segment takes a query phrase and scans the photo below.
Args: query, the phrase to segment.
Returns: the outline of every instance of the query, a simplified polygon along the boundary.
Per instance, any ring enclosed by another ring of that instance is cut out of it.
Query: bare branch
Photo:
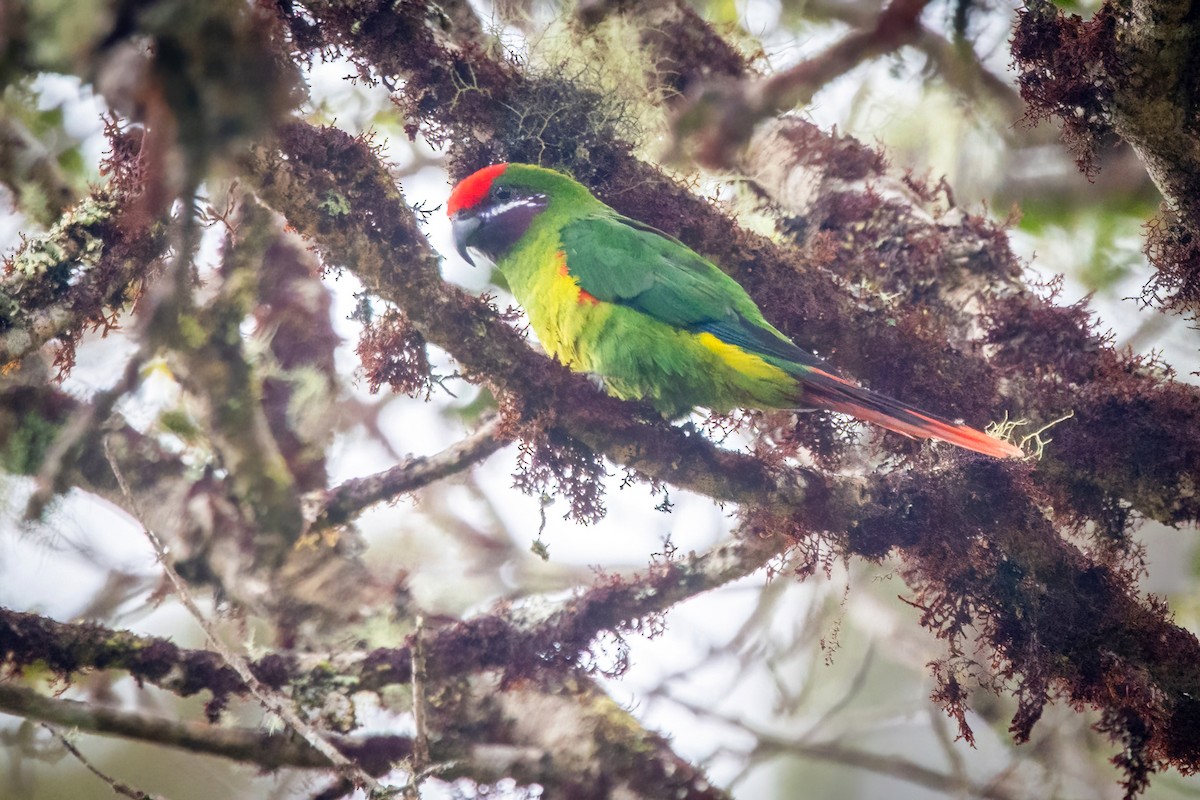
[[[500,435],[501,421],[497,415],[485,421],[471,434],[450,447],[430,457],[415,457],[375,475],[348,480],[327,492],[310,528],[316,530],[350,522],[370,505],[391,500],[467,468],[483,460],[507,443]]]
[[[1017,800],[1024,795],[1015,795],[992,782],[976,782],[955,771],[948,773],[930,768],[904,757],[883,755],[861,748],[851,747],[837,740],[816,741],[808,734],[797,738],[783,736],[739,718],[717,714],[717,718],[751,735],[755,742],[750,760],[772,757],[787,756],[840,765],[888,776],[952,796],[961,793],[968,797],[990,800]],[[669,701],[697,715],[714,717],[713,709],[668,694]]]
[[[938,76],[967,102],[986,99],[994,103],[1006,124],[1021,118],[1025,111],[1025,105],[1019,94],[1008,81],[985,67],[968,41],[955,42],[926,25],[921,25],[919,33],[911,46],[925,54],[938,71]],[[875,24],[879,15],[879,8],[872,3],[855,0],[817,0],[806,5],[806,17],[813,19],[826,19],[841,22],[856,28],[865,29]],[[1000,130],[1001,135],[1012,135],[1010,130]]]

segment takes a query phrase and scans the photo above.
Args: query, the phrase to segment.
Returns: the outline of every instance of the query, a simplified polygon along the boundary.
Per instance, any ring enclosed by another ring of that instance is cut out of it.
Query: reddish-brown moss
[[[514,486],[527,494],[547,502],[560,498],[568,504],[564,516],[586,525],[595,522],[604,516],[604,482],[608,473],[603,458],[556,430],[544,431],[526,429],[526,439],[519,446],[518,469],[514,477]]]
[[[1026,120],[1033,124],[1057,116],[1061,122],[1064,140],[1074,153],[1081,169],[1089,173],[1095,168],[1095,151],[1114,136],[1109,114],[1114,82],[1120,81],[1123,68],[1114,55],[1113,40],[1116,33],[1116,13],[1112,4],[1103,5],[1089,21],[1077,15],[1066,15],[1047,0],[1035,0],[1019,11],[1011,46],[1020,92],[1027,105]]]
[[[369,390],[375,394],[385,383],[394,391],[415,397],[422,396],[428,398],[434,385],[426,350],[425,340],[402,313],[390,308],[380,317],[365,324],[356,352],[362,363]]]
[[[1200,238],[1194,229],[1197,222],[1180,220],[1177,215],[1164,207],[1159,216],[1147,223],[1145,253],[1156,272],[1146,285],[1143,293],[1144,299],[1172,312],[1185,315],[1193,319],[1200,315]]]

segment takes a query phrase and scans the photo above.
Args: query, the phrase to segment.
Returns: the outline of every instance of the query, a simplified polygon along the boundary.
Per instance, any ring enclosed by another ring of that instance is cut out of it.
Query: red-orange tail
[[[923,412],[885,395],[872,392],[837,376],[811,366],[802,373],[803,402],[825,409],[847,414],[913,438],[935,438],[980,453],[999,458],[1023,457],[1024,453],[1014,445],[967,426]]]

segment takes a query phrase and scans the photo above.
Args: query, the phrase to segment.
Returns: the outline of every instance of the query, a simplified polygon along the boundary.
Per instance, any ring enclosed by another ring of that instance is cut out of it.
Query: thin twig
[[[71,741],[62,733],[51,725],[43,722],[42,726],[60,741],[63,747],[75,757],[82,765],[110,787],[116,793],[137,800],[164,800],[160,796],[135,789],[111,777],[93,765]]]
[[[962,95],[968,101],[975,99],[981,93],[1001,108],[1005,118],[1010,121],[1020,118],[1025,109],[1024,102],[1013,85],[985,67],[972,47],[963,47],[927,26],[919,25],[916,38],[909,44],[925,54],[948,86]],[[876,4],[838,0],[814,0],[805,6],[807,18],[815,21],[825,19],[840,22],[855,28],[868,28],[878,18],[879,10]],[[1001,130],[1002,135],[1013,135],[1013,130]]]
[[[61,475],[71,453],[89,432],[107,420],[116,404],[123,396],[134,389],[140,381],[141,367],[150,356],[150,349],[144,342],[128,361],[120,377],[114,385],[108,389],[97,392],[91,402],[80,404],[62,428],[46,452],[36,478],[37,486],[27,503],[24,517],[28,520],[38,519],[58,489]]]
[[[861,660],[855,675],[841,697],[821,714],[817,721],[799,736],[800,741],[811,741],[816,738],[817,734],[845,711],[866,686],[868,674],[875,661],[875,642],[871,641],[866,653]]]
[[[412,650],[412,698],[415,733],[411,778],[405,789],[405,797],[414,800],[419,799],[421,781],[430,761],[429,746],[425,706],[426,668],[424,650],[424,616],[418,613],[415,620],[415,627]]]
[[[264,685],[256,678],[245,660],[223,643],[212,624],[203,613],[169,560],[167,548],[151,529],[143,524],[142,530],[150,542],[163,569],[180,600],[202,628],[214,649],[231,668],[235,670],[249,691],[267,711],[275,714],[300,735],[306,742],[329,760],[331,764],[347,774],[361,787],[368,789],[371,794],[379,792],[381,787],[378,782],[334,747],[314,728],[303,720],[287,698]],[[106,436],[104,443],[104,450],[117,481],[131,508],[137,511],[137,503],[113,454]]]
[[[699,717],[716,720],[740,729],[751,735],[756,743],[752,752],[748,754],[751,759],[769,755],[788,755],[847,766],[886,775],[937,791],[949,793],[966,787],[971,796],[992,800],[1013,800],[1014,795],[1001,786],[970,782],[962,783],[956,775],[949,775],[901,757],[883,755],[846,746],[836,741],[811,742],[800,739],[779,736],[745,720],[728,715],[716,713],[711,706],[693,703],[666,692],[660,692],[661,696]]]

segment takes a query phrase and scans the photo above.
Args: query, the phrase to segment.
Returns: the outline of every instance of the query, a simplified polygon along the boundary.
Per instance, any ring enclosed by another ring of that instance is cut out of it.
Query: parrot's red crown
[[[462,209],[473,207],[486,197],[491,188],[493,181],[507,169],[508,163],[499,163],[481,169],[464,179],[452,190],[447,203],[447,215],[452,216]]]

